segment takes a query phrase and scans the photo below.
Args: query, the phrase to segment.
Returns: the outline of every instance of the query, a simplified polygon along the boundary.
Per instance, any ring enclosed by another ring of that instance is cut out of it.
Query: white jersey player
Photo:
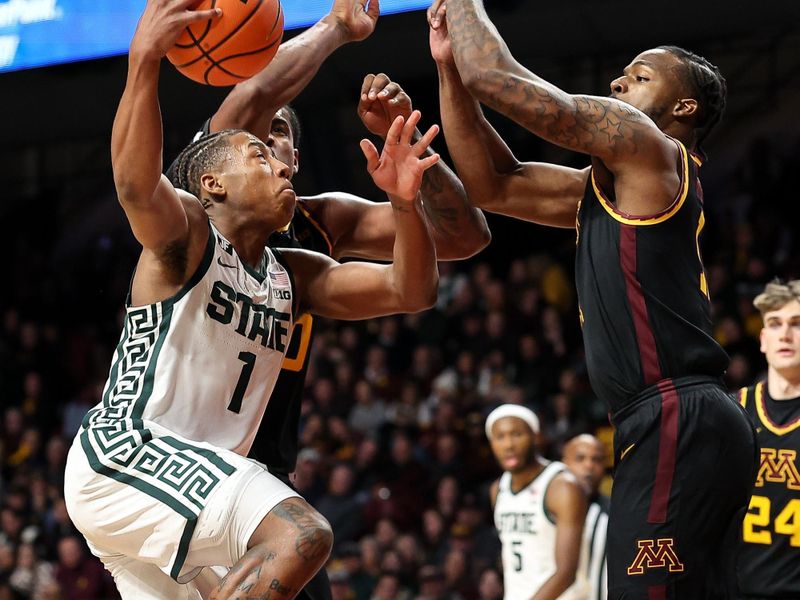
[[[505,600],[584,600],[589,596],[586,581],[576,579],[580,559],[582,535],[587,509],[586,495],[577,480],[562,463],[545,461],[536,451],[535,436],[539,431],[538,419],[532,411],[519,405],[505,404],[492,411],[486,420],[486,431],[494,454],[504,473],[492,487],[495,525],[501,538]]]
[[[425,309],[435,302],[437,279],[435,249],[417,196],[424,171],[438,160],[438,155],[421,158],[438,130],[434,127],[412,145],[419,113],[393,121],[381,156],[369,141],[361,141],[368,169],[377,185],[389,194],[396,223],[393,263],[386,266],[354,262],[342,265],[325,256],[300,250],[269,251],[264,244],[271,233],[290,222],[296,199],[289,180],[290,167],[277,160],[269,147],[246,131],[219,131],[190,145],[177,159],[178,190],[161,174],[162,130],[157,92],[161,59],[189,23],[219,18],[221,9],[193,10],[194,0],[149,0],[130,45],[128,78],[112,131],[112,163],[118,196],[134,234],[143,247],[129,293],[125,323],[101,403],[88,413],[70,451],[66,469],[65,498],[71,518],[114,577],[123,599],[196,599],[197,589],[183,584],[205,566],[224,565],[232,569],[210,594],[216,600],[238,597],[292,598],[326,561],[333,538],[326,520],[260,464],[245,459],[286,351],[294,316],[299,310],[333,318],[356,319]]]

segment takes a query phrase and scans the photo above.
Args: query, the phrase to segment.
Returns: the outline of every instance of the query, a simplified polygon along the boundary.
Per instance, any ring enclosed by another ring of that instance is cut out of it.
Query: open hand
[[[206,20],[219,18],[223,13],[220,7],[204,10],[194,10],[189,7],[197,4],[197,0],[148,0],[133,37],[130,48],[131,54],[160,59],[171,49],[182,32],[187,26],[193,23]]]
[[[360,41],[368,37],[374,31],[380,12],[379,0],[335,0],[329,14],[344,27],[350,41]]]
[[[389,129],[398,115],[407,120],[412,112],[412,103],[409,97],[396,82],[391,81],[387,75],[381,73],[377,75],[370,74],[366,76],[362,85],[360,97],[357,110],[360,118],[370,132],[385,139]]]
[[[419,190],[424,172],[439,161],[438,153],[420,159],[440,129],[435,124],[415,143],[411,145],[411,140],[421,116],[420,111],[413,111],[407,121],[401,116],[397,117],[389,128],[383,150],[379,157],[376,147],[367,139],[362,140],[360,146],[367,160],[367,169],[377,186],[391,196],[409,202],[413,202]]]

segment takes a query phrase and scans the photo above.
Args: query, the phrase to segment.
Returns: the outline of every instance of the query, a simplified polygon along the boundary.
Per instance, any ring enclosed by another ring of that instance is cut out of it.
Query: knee
[[[286,550],[298,558],[302,564],[316,570],[324,564],[331,552],[333,541],[333,534],[330,524],[321,514],[300,498],[291,498],[282,502],[270,512],[270,519],[282,532],[281,536],[284,542]],[[267,535],[265,541],[271,538]]]
[[[331,552],[334,538],[332,529],[326,518],[314,510],[310,510],[308,516],[308,523],[297,530],[295,537],[295,548],[298,554],[309,563],[318,567],[324,565]]]

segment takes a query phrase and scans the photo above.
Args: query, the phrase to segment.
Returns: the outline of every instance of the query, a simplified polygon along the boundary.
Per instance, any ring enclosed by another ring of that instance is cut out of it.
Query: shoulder
[[[578,508],[583,507],[583,513],[588,502],[585,491],[573,473],[565,468],[559,472],[553,477],[548,486],[546,491],[544,500],[549,510],[555,514],[559,513],[564,508],[573,507]]]

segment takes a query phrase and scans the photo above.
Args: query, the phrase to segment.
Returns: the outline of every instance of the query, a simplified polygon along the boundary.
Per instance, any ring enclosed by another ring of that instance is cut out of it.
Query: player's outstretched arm
[[[391,260],[393,251],[395,228],[391,204],[377,203],[343,192],[329,192],[316,196],[302,198],[303,204],[325,228],[331,240],[334,258],[351,257]],[[488,245],[491,235],[482,212],[470,204],[461,183],[453,172],[440,160],[424,173],[421,188],[422,205],[432,229],[439,260],[457,260],[472,256]],[[367,74],[362,84],[358,106],[358,114],[369,131],[385,140],[389,128],[397,115],[408,119],[413,111],[411,99],[398,83],[382,74]],[[423,134],[417,128],[412,139],[417,142]],[[426,156],[434,155],[434,151],[428,147]]]
[[[124,92],[114,121],[112,133],[112,164],[115,184],[119,200],[124,208],[135,236],[145,249],[159,251],[174,242],[186,238],[189,231],[189,222],[178,193],[162,174],[162,156],[163,136],[158,94],[158,83],[160,62],[185,27],[193,22],[219,17],[220,9],[202,10],[190,10],[195,0],[148,0],[130,46],[128,75]]]
[[[675,147],[646,115],[632,106],[612,98],[569,94],[532,73],[516,61],[485,12],[482,0],[435,0],[431,9],[431,24],[435,29],[446,19],[456,64],[462,79],[473,96],[488,106],[507,116],[540,137],[565,148],[598,157],[614,172],[617,165],[632,158],[639,164],[651,163],[660,168],[666,164],[674,165],[677,154]]]
[[[394,215],[396,230],[392,264],[380,265],[356,262],[340,264],[323,255],[310,252],[283,250],[293,269],[302,310],[323,316],[342,319],[361,319],[402,312],[415,312],[429,308],[436,300],[438,280],[434,243],[419,200],[419,191],[423,173],[438,161],[438,155],[423,156],[439,129],[433,125],[418,142],[412,143],[413,133],[421,114],[415,110],[407,121],[398,116],[388,133],[381,156],[371,142],[362,139],[361,145],[367,160],[367,168],[377,185],[388,194]]]
[[[545,499],[545,506],[554,515],[556,522],[556,536],[555,555],[556,571],[541,587],[532,600],[556,600],[575,581],[581,549],[582,538],[588,505],[585,492],[571,472],[563,472],[554,479],[548,488]]]
[[[586,186],[587,172],[549,164],[519,162],[499,135],[485,118],[478,103],[464,86],[454,60],[447,30],[447,21],[443,19],[438,27],[430,29],[430,49],[437,66],[439,78],[440,106],[444,133],[451,156],[471,202],[476,206],[489,211],[546,225],[571,228],[575,226],[577,208]]]
[[[245,129],[265,141],[269,137],[272,118],[279,108],[292,101],[307,85],[315,75],[322,64],[334,51],[346,43],[363,40],[373,32],[380,12],[379,0],[334,0],[330,12],[313,26],[301,34],[281,45],[276,55],[267,67],[251,78],[237,85],[226,98],[211,120],[210,131],[216,131],[228,128]]]

